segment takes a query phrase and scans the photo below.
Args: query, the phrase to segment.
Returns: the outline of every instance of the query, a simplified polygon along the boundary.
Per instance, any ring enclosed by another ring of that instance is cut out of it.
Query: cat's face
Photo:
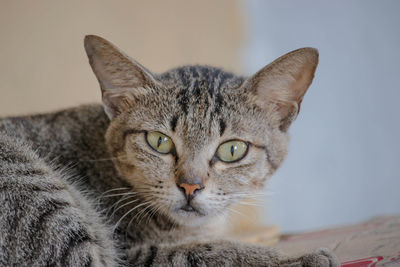
[[[159,77],[160,84],[154,89],[148,88],[146,93],[136,97],[134,107],[123,112],[112,121],[107,137],[110,149],[117,158],[115,162],[120,172],[139,192],[143,192],[147,199],[178,222],[192,224],[213,216],[225,213],[226,207],[245,197],[251,197],[254,192],[261,189],[266,179],[274,172],[286,153],[287,135],[271,126],[267,116],[239,90],[243,80],[214,68],[194,67],[184,67],[169,72]],[[197,185],[192,194],[180,186],[183,183]],[[193,196],[189,203],[193,211],[187,206],[188,202],[185,192]]]
[[[311,81],[317,62],[316,50],[307,49],[279,59],[262,70],[254,76],[246,80],[215,68],[198,66],[177,68],[161,75],[154,75],[138,64],[125,56],[108,42],[98,37],[91,36],[86,38],[85,44],[91,63],[103,90],[103,101],[111,122],[106,136],[108,148],[115,159],[115,165],[122,176],[142,198],[141,204],[149,206],[149,210],[161,212],[180,224],[191,225],[198,225],[210,218],[225,214],[230,205],[244,198],[248,198],[263,187],[264,183],[281,163],[287,152],[288,137],[287,128],[296,116],[303,96]]]

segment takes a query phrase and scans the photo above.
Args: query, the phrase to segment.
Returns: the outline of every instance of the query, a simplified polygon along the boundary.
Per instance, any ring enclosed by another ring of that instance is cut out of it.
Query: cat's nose
[[[204,187],[200,184],[195,184],[182,183],[178,184],[178,186],[185,195],[186,199],[189,201],[195,197]]]

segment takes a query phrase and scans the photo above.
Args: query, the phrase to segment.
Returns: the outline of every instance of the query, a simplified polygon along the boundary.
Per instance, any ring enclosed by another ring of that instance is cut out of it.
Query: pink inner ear
[[[316,67],[318,63],[318,54],[316,50],[311,48],[304,48],[289,53],[279,58],[265,67],[248,80],[254,95],[256,104],[270,112],[273,119],[279,123],[281,129],[287,129],[292,121],[296,118],[304,95],[312,81]]]
[[[102,98],[104,106],[105,106],[105,110],[110,119],[121,113],[127,111],[133,107],[135,102],[139,97],[143,96],[149,92],[149,89],[145,87],[139,87],[137,88],[116,88],[109,90],[104,90]]]
[[[110,119],[111,119],[123,112],[124,110],[128,110],[131,106],[127,100],[125,94],[121,93],[115,93],[111,91],[107,91],[103,92],[103,97],[102,97],[105,110],[106,113]]]
[[[302,100],[304,95],[309,87],[314,77],[315,67],[309,64],[305,64],[301,70],[298,73],[297,77],[295,77],[295,81],[291,85],[291,89],[290,89],[293,93],[293,100],[298,102],[300,104]]]
[[[133,60],[126,55],[115,46],[106,40],[100,37],[91,35],[85,37],[85,48],[88,55],[90,64],[100,84],[102,91],[103,101],[107,115],[111,118],[124,111],[132,107],[132,104],[137,97],[146,93],[146,88],[153,86],[158,84],[151,73],[138,63]]]

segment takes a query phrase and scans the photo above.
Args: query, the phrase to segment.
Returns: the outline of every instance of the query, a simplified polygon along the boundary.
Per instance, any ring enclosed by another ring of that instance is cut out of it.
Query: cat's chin
[[[203,213],[197,210],[193,209],[188,210],[186,207],[184,207],[179,209],[175,212],[179,215],[178,216],[186,218],[189,217],[197,218],[201,217],[205,217],[206,215]]]
[[[188,212],[184,210],[176,210],[171,215],[170,213],[170,218],[178,224],[185,227],[190,228],[195,228],[208,229],[205,235],[215,238],[225,234],[227,230],[226,223],[227,218],[223,212],[217,216],[209,214],[201,214],[197,212]]]
[[[207,217],[207,215],[202,211],[191,206],[186,206],[186,205],[182,207],[177,209],[176,209],[174,213],[180,217],[187,218],[200,218]]]
[[[208,221],[210,216],[209,216],[202,211],[198,209],[196,209],[192,207],[190,208],[183,206],[183,207],[175,209],[170,215],[174,221],[175,220],[178,223],[182,225],[189,226],[199,226],[203,224]]]

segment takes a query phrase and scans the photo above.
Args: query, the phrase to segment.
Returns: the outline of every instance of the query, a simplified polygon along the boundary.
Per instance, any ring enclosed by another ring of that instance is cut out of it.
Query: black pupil
[[[234,154],[234,146],[232,144],[231,148],[231,152],[230,150],[232,157]]]
[[[162,137],[160,136],[157,143],[157,148],[161,145],[162,141]]]

